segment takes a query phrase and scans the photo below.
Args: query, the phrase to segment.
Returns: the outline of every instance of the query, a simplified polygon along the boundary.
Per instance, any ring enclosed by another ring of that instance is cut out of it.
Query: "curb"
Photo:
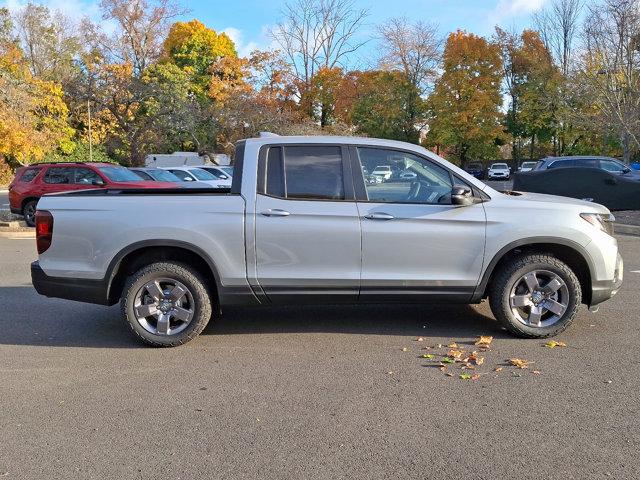
[[[614,233],[617,234],[640,236],[640,226],[622,224],[614,223]]]

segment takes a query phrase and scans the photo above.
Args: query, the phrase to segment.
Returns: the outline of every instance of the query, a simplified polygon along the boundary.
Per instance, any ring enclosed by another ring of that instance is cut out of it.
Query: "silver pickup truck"
[[[123,190],[101,189],[46,196],[39,201],[36,217],[39,261],[32,263],[32,281],[39,294],[105,305],[121,304],[122,313],[133,330],[143,341],[156,346],[176,346],[193,339],[227,306],[293,303],[480,302],[487,297],[498,323],[522,337],[548,337],[565,329],[573,320],[581,303],[593,308],[616,293],[622,283],[623,265],[612,230],[612,216],[604,206],[566,198],[513,192],[499,193],[450,163],[419,146],[392,141],[343,137],[265,137],[243,140],[237,144],[232,188],[225,191],[197,190]]]

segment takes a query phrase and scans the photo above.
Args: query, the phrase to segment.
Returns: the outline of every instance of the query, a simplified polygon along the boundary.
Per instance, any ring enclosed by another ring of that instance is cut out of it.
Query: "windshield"
[[[99,167],[99,171],[105,175],[108,179],[114,182],[140,182],[144,180],[133,172],[123,167],[117,166],[109,166],[107,167]]]
[[[159,169],[155,169],[153,170],[149,170],[145,171],[156,181],[171,182],[179,182],[183,181],[171,172]]]
[[[206,180],[204,181],[216,180],[216,177],[212,174],[204,170],[197,168],[193,168],[195,169],[190,169],[189,172],[199,180]]]
[[[233,167],[218,167],[223,171],[228,175],[231,176],[233,176]]]
[[[523,168],[533,168],[536,164],[536,162],[524,162],[522,165]]]
[[[493,164],[492,167],[493,169],[500,170],[504,170],[508,169],[508,166],[506,164],[500,163],[502,164]]]

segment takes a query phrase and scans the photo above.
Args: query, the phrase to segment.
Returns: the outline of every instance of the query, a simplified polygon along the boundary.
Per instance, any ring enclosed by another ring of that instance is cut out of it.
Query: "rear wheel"
[[[565,330],[573,321],[581,301],[581,285],[575,274],[565,263],[550,255],[540,254],[524,254],[505,265],[496,275],[489,294],[491,310],[501,325],[518,336],[529,338],[542,338],[555,335]]]
[[[27,225],[31,227],[35,227],[35,214],[37,207],[37,200],[30,200],[23,205],[22,214]]]
[[[123,314],[134,333],[146,343],[157,347],[171,347],[181,345],[191,340],[201,333],[208,323],[212,315],[211,297],[206,282],[198,272],[186,265],[170,262],[160,262],[146,266],[128,278],[124,288],[121,303]]]

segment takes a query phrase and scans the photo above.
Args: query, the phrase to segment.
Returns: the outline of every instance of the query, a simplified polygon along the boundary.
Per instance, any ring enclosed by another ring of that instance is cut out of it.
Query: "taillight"
[[[36,241],[38,254],[44,253],[50,246],[52,241],[53,227],[54,222],[52,214],[48,211],[37,210],[35,215],[36,233]]]

